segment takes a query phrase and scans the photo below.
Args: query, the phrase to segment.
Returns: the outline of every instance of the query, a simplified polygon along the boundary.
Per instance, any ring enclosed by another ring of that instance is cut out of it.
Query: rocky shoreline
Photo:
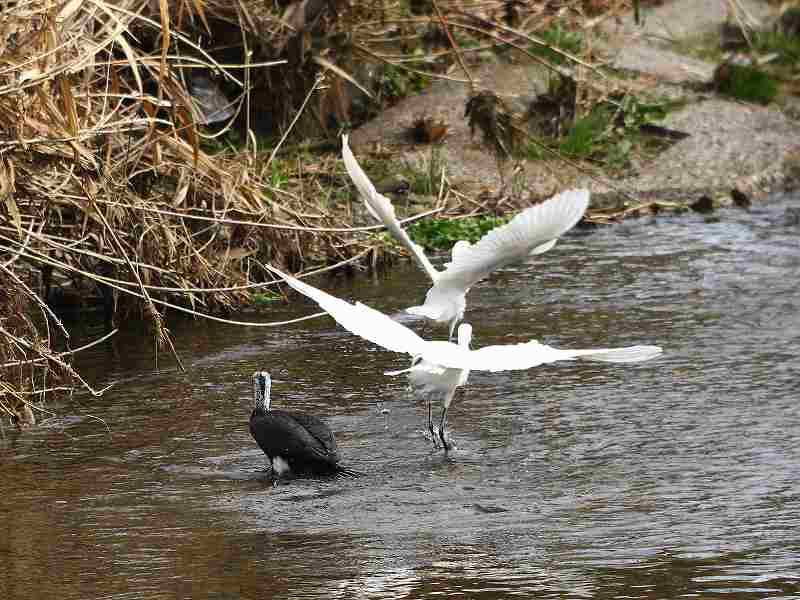
[[[524,184],[532,197],[545,196],[571,185],[589,186],[593,193],[592,209],[614,210],[649,202],[677,202],[687,206],[702,196],[710,196],[718,206],[730,203],[733,189],[754,200],[800,186],[800,122],[774,103],[766,106],[754,105],[719,96],[709,85],[716,65],[676,51],[689,39],[712,34],[726,18],[723,3],[699,3],[688,0],[678,0],[647,10],[643,26],[634,25],[632,16],[602,25],[602,52],[606,61],[627,83],[652,97],[671,98],[684,105],[668,113],[660,125],[690,134],[648,161],[633,165],[620,179],[607,173],[591,177],[553,161],[524,163]],[[353,145],[359,151],[391,148],[411,162],[424,160],[428,149],[409,143],[402,134],[419,115],[428,115],[448,123],[449,131],[442,148],[450,180],[467,193],[500,187],[501,183],[495,160],[471,133],[462,113],[469,92],[467,86],[450,81],[434,82],[423,94],[405,99],[353,133]],[[473,74],[481,87],[512,99],[536,94],[541,88],[541,70],[534,65],[500,63],[479,65]],[[740,3],[748,17],[766,24],[777,13],[775,8],[757,0],[744,0]]]

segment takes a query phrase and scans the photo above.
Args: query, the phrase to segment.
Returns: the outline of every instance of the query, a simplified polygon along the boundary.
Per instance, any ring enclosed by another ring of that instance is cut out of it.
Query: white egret
[[[280,277],[295,290],[313,300],[338,323],[350,332],[386,349],[411,356],[414,361],[409,369],[387,373],[392,374],[408,372],[412,382],[445,395],[439,435],[446,449],[448,445],[444,431],[447,411],[456,388],[465,384],[470,370],[481,370],[493,372],[528,369],[543,364],[563,360],[584,360],[617,363],[629,363],[650,360],[663,352],[659,346],[641,345],[619,348],[568,350],[554,348],[532,340],[525,343],[487,346],[476,350],[470,350],[471,326],[463,323],[459,328],[459,343],[425,340],[412,330],[381,312],[359,302],[352,304],[287,275],[267,264],[268,269]],[[429,413],[429,428],[432,429]]]
[[[255,406],[250,417],[249,426],[251,434],[269,460],[273,475],[276,479],[289,474],[300,475],[338,475],[355,476],[357,473],[340,465],[337,446],[334,435],[328,425],[315,416],[299,412],[270,409],[271,376],[265,371],[256,371],[253,376]]]
[[[450,339],[458,322],[462,320],[466,304],[466,294],[472,286],[499,268],[523,261],[531,256],[543,253],[552,248],[559,237],[574,226],[581,218],[588,207],[590,195],[587,189],[568,190],[521,212],[508,223],[493,229],[474,244],[463,240],[456,243],[452,250],[452,259],[443,271],[436,271],[421,247],[413,242],[398,221],[391,201],[379,193],[359,165],[349,147],[348,136],[344,134],[342,152],[346,169],[372,216],[382,222],[396,239],[407,248],[415,261],[431,280],[433,285],[427,293],[424,304],[406,309],[410,313],[422,316],[440,323],[449,323]]]
[[[433,443],[437,445],[437,434],[432,421],[431,396],[442,396],[442,410],[438,432],[438,436],[445,450],[450,449],[446,436],[446,415],[458,387],[464,386],[469,376],[469,369],[458,369],[442,367],[429,361],[420,359],[414,359],[410,368],[386,372],[387,375],[398,375],[406,372],[411,386],[422,393],[426,397],[428,413],[428,427]],[[469,349],[472,336],[472,326],[466,323],[461,323],[458,328],[458,345],[463,348]]]

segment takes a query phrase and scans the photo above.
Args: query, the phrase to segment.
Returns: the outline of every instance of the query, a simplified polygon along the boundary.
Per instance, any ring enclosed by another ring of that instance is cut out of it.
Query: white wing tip
[[[443,311],[439,308],[431,306],[421,305],[410,307],[405,309],[406,312],[412,314],[425,317],[432,320],[436,320],[439,319]]]
[[[409,367],[409,368],[398,370],[386,371],[385,370],[384,375],[391,376],[395,376],[410,372],[413,368],[414,367]]]
[[[584,203],[588,205],[590,198],[590,191],[586,188],[575,188],[562,191],[551,198],[552,199],[571,200]]]
[[[592,361],[620,363],[629,363],[640,362],[650,360],[662,354],[664,350],[660,347],[651,345],[639,345],[623,348],[613,349],[603,352],[580,357],[581,358]]]

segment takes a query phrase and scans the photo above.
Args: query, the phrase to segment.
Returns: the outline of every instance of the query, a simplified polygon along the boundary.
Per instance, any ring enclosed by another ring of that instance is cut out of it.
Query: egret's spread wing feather
[[[492,230],[474,244],[461,246],[453,255],[453,259],[445,271],[440,274],[435,284],[465,291],[497,268],[520,261],[532,254],[544,252],[553,246],[556,239],[571,228],[581,219],[589,203],[589,190],[568,190],[542,203],[526,209],[508,223]]]
[[[368,210],[373,217],[383,223],[395,239],[403,245],[411,254],[414,259],[434,283],[438,274],[429,261],[422,248],[413,242],[402,227],[396,216],[394,208],[390,200],[378,192],[356,160],[348,144],[348,135],[342,135],[342,150],[343,158],[347,172],[358,190]]]
[[[638,345],[630,347],[604,350],[583,351],[587,353],[576,358],[594,361],[616,363],[630,363],[646,361],[659,356],[663,351],[662,347],[650,345]]]
[[[475,350],[467,350],[453,344],[446,345],[436,342],[429,342],[422,355],[423,359],[448,368],[491,371],[525,370],[543,364],[564,360],[584,359],[605,362],[615,362],[624,363],[645,361],[661,354],[662,350],[657,346],[639,346],[611,349],[583,349],[569,350],[553,348],[533,340],[526,343],[488,346]]]
[[[558,239],[554,239],[540,245],[533,249],[529,254],[534,255],[542,254],[548,251],[554,247]]]
[[[336,321],[350,332],[389,350],[416,356],[427,343],[413,331],[382,313],[361,303],[351,304],[283,273],[274,267],[266,265],[268,269],[286,281],[292,288],[313,300]]]

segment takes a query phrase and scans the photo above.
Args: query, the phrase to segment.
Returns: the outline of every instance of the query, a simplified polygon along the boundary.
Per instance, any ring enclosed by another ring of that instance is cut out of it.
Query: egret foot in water
[[[448,452],[455,447],[451,442],[448,441],[448,437],[446,429],[446,415],[449,406],[445,405],[442,412],[440,424],[439,429],[439,436],[441,440],[445,453],[449,453]]]
[[[428,430],[430,434],[430,438],[435,448],[439,448],[438,438],[438,434],[436,429],[432,421],[432,405],[431,400],[429,397],[427,400],[428,414]]]

